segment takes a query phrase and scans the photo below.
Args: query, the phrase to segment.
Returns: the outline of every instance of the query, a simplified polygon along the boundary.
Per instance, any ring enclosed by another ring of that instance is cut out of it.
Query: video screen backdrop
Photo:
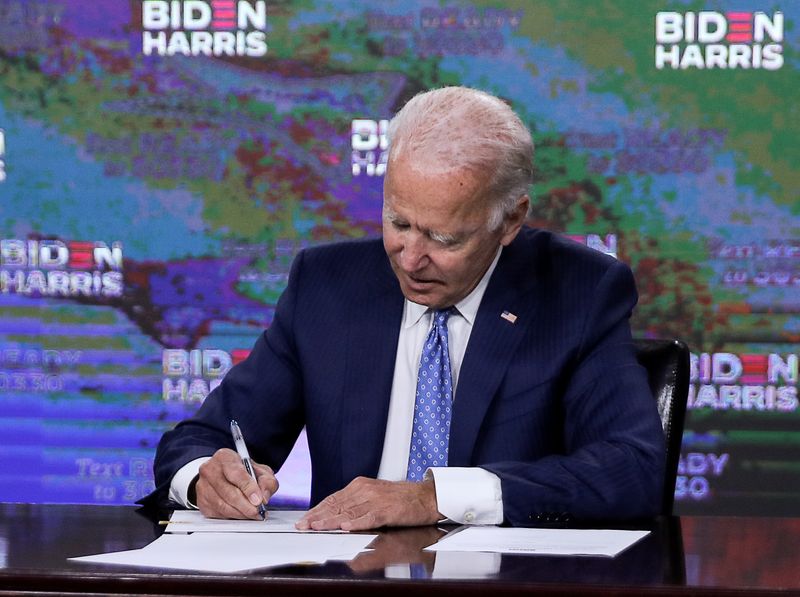
[[[553,229],[627,262],[635,272],[641,299],[633,320],[635,336],[683,338],[693,349],[689,413],[676,491],[678,513],[800,514],[800,415],[797,391],[800,325],[800,153],[797,1],[480,1],[0,0],[0,501],[131,503],[153,489],[151,461],[161,433],[195,409],[270,323],[292,259],[304,246],[380,234],[386,120],[419,90],[457,83],[485,89],[506,99],[532,129],[537,148],[530,225]],[[304,504],[308,498],[308,449],[302,439],[281,474],[281,503]]]

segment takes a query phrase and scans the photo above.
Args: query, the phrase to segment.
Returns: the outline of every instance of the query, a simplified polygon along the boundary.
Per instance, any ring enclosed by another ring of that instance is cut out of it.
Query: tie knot
[[[438,310],[433,311],[433,320],[436,325],[445,325],[447,322],[450,315],[455,311],[455,307],[447,307],[449,308]]]

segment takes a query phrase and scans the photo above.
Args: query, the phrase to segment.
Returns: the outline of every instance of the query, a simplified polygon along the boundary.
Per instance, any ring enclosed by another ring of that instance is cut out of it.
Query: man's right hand
[[[254,481],[247,472],[237,452],[223,447],[215,453],[213,457],[200,466],[198,479],[195,487],[196,491],[197,506],[204,516],[211,518],[240,519],[259,519],[258,504],[267,503],[278,488],[278,482],[270,467],[252,462],[258,483]]]

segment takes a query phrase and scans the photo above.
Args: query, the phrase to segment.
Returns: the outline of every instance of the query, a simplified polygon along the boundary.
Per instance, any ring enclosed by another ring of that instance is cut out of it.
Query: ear
[[[505,247],[512,242],[516,236],[524,222],[527,216],[530,204],[528,194],[520,196],[513,210],[506,215],[502,226],[503,232],[500,243]]]

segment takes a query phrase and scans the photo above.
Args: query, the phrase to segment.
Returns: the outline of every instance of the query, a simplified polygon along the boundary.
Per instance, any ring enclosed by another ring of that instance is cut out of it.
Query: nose
[[[405,237],[399,255],[399,263],[402,269],[406,272],[411,273],[420,271],[428,264],[429,260],[424,240],[421,235],[415,234],[410,234]]]

